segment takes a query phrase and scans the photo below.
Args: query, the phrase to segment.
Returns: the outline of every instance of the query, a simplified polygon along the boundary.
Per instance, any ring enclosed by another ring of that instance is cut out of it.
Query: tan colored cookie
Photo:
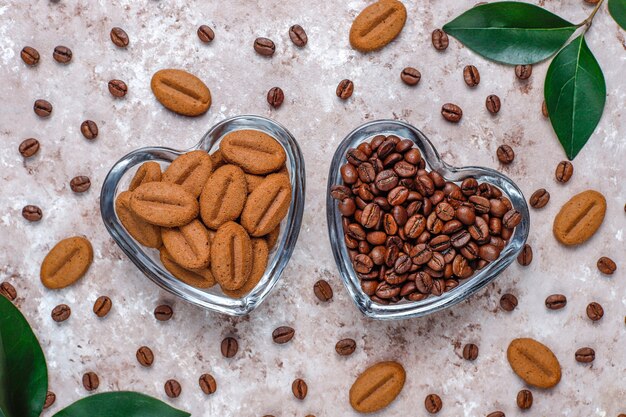
[[[232,291],[224,289],[221,290],[228,296],[232,298],[240,298],[246,295],[255,288],[265,273],[267,267],[269,252],[267,242],[261,238],[251,238],[252,250],[252,266],[249,278],[248,278],[243,286],[237,290]]]
[[[212,154],[211,153],[211,157],[213,164],[213,169],[216,170],[220,167],[226,164],[226,162],[223,158],[220,150],[219,149]]]
[[[149,182],[157,182],[161,181],[162,174],[160,165],[156,162],[152,161],[149,161],[142,164],[137,171],[131,181],[129,187],[129,191],[133,191],[141,185],[141,184]]]
[[[211,253],[211,269],[217,281],[224,290],[238,290],[243,286],[250,276],[252,268],[252,246],[250,238],[245,230],[238,224],[234,222],[227,222],[218,229],[213,241]]]
[[[385,46],[395,39],[401,32],[405,24],[407,16],[406,8],[400,1],[394,0],[381,0],[365,8],[355,19],[352,24],[350,32],[350,43],[352,47],[362,52],[370,52],[381,48]]]
[[[142,219],[149,223],[165,227],[175,227],[187,224],[197,216],[199,211],[199,204],[195,197],[181,186],[176,184],[163,182],[150,182],[141,185],[132,192],[130,206],[133,212]]]
[[[248,232],[252,237],[259,237],[269,233],[278,226],[281,221],[287,214],[291,203],[291,185],[289,180],[284,174],[272,174],[267,176],[264,180],[248,197],[241,216],[241,224]]]
[[[188,116],[197,116],[206,112],[209,108],[211,104],[211,95],[207,86],[197,77],[185,71],[174,69],[165,69],[157,72],[153,75],[151,82],[151,88],[156,98],[163,106],[176,113]]]
[[[211,246],[209,241],[210,237],[206,228],[198,218],[183,226],[175,228],[162,228],[162,237],[163,243],[169,254],[174,261],[181,266],[187,269],[200,269],[205,268],[209,265],[210,259]]]
[[[372,366],[359,375],[351,387],[349,395],[350,403],[354,410],[363,413],[370,413],[378,411],[388,406],[399,394],[403,388],[406,377],[405,371],[402,365],[396,362],[381,362]]]
[[[186,269],[176,263],[164,247],[160,249],[160,259],[164,267],[175,277],[181,281],[191,286],[204,289],[214,286],[216,282],[209,268],[207,267],[200,269]]]
[[[254,130],[239,130],[227,134],[222,140],[220,144],[221,155],[227,161],[239,166],[247,173],[258,175],[267,174],[280,169],[285,162],[286,158],[286,154],[282,146],[277,140],[262,132]]]
[[[200,197],[200,212],[203,222],[210,228],[217,229],[226,222],[236,220],[241,214],[247,198],[247,189],[245,177],[243,171],[237,166],[229,164],[221,167],[214,172],[207,181]]]
[[[264,237],[266,240],[268,245],[268,249],[271,251],[273,249],[277,242],[280,234],[280,223],[279,225],[266,235]]]
[[[120,221],[128,233],[140,244],[152,248],[160,248],[162,244],[160,227],[146,222],[134,213],[130,207],[130,202],[132,193],[126,190],[118,195],[115,202],[115,211]]]
[[[554,354],[548,347],[533,339],[529,338],[519,338],[512,341],[507,350],[507,358],[513,371],[528,384],[540,388],[550,388],[558,384],[561,378],[561,368],[558,360]]]
[[[161,179],[165,182],[174,183],[180,185],[196,197],[199,196],[207,180],[210,176],[213,170],[213,163],[211,157],[206,151],[201,150],[197,150],[180,155],[167,167]]]
[[[602,194],[593,190],[588,190],[574,196],[567,202],[563,206],[555,218],[553,226],[553,233],[557,240],[563,244],[568,246],[581,244],[593,236],[602,223],[605,216],[606,208],[606,200]]]
[[[44,286],[50,289],[60,289],[71,285],[84,276],[93,260],[93,251],[91,243],[85,237],[71,237],[60,241],[52,248],[43,260],[40,271],[40,278]]]
[[[253,192],[262,182],[265,178],[266,177],[261,175],[245,174],[246,183],[247,187],[247,193],[249,194]]]

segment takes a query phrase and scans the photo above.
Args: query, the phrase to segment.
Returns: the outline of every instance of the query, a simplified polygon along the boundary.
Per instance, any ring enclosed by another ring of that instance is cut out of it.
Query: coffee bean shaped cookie
[[[223,289],[232,291],[240,289],[246,282],[251,274],[253,257],[251,240],[244,228],[234,222],[227,222],[218,229],[213,241],[211,253],[211,269],[217,281]]]
[[[266,239],[268,245],[268,249],[271,251],[273,249],[277,242],[280,234],[280,225],[277,226],[277,227],[272,230],[272,231],[263,237]]]
[[[160,227],[146,222],[134,213],[130,207],[130,202],[132,193],[126,190],[118,195],[115,202],[115,211],[120,221],[128,233],[139,243],[144,246],[152,248],[160,248],[162,244]]]
[[[396,362],[380,362],[365,370],[355,381],[350,390],[349,396],[351,406],[357,411],[363,413],[370,413],[378,411],[388,406],[400,393],[404,385],[406,377],[405,371],[402,365]]]
[[[156,98],[163,106],[176,113],[188,116],[197,116],[206,112],[211,104],[211,95],[207,86],[197,77],[185,71],[174,69],[165,69],[159,71],[153,75],[151,82],[151,88]]]
[[[225,136],[220,144],[221,155],[226,161],[239,166],[247,173],[251,174],[260,175],[271,173],[280,169],[284,165],[286,158],[286,154],[282,146],[277,140],[262,132],[254,130],[240,130],[229,133]]]
[[[211,153],[211,157],[213,164],[213,169],[216,170],[220,167],[226,164],[226,162],[222,156],[222,154],[220,150],[219,149],[212,154]]]
[[[145,183],[152,182],[157,182],[161,181],[162,176],[161,167],[157,162],[149,161],[142,164],[137,171],[131,181],[129,187],[129,191],[133,191],[141,185]]]
[[[130,203],[131,210],[138,216],[146,222],[160,226],[167,227],[175,227],[187,224],[197,216],[199,211],[199,204],[194,195],[190,193],[181,186],[176,184],[163,182],[151,182],[143,184],[133,191]]]
[[[59,289],[64,288],[72,284],[84,276],[93,260],[93,251],[91,243],[85,237],[71,237],[60,241],[53,247],[43,260],[40,271],[40,278],[44,286],[50,289]]]
[[[162,181],[173,183],[180,185],[196,197],[199,196],[207,180],[210,176],[213,170],[213,163],[210,155],[206,152],[202,150],[196,150],[179,156],[170,164],[163,174]]]
[[[163,244],[174,261],[181,266],[187,269],[199,269],[207,267],[210,261],[210,249],[209,234],[205,226],[197,219],[195,219],[188,224],[175,228],[162,228],[162,235]]]
[[[252,250],[252,266],[249,278],[248,278],[243,286],[237,290],[231,291],[223,288],[223,293],[232,298],[240,298],[246,295],[255,288],[265,273],[267,267],[269,252],[267,242],[261,238],[251,238]]]
[[[555,218],[553,226],[553,232],[557,240],[563,244],[568,246],[581,244],[593,236],[602,223],[605,216],[606,208],[606,200],[602,194],[593,190],[588,190],[578,194],[565,203]]]
[[[240,216],[245,204],[247,196],[247,191],[246,180],[243,171],[237,166],[229,164],[223,166],[218,169],[209,177],[200,196],[200,212],[203,222],[210,228],[217,229],[226,222],[235,220]]]
[[[265,178],[266,177],[261,175],[245,174],[246,183],[247,187],[247,193],[249,194],[253,192],[262,182]]]
[[[561,378],[561,368],[558,360],[554,354],[548,347],[533,339],[527,338],[521,338],[512,340],[507,350],[507,358],[513,371],[528,384],[540,388],[550,388],[558,384]]]
[[[264,180],[248,197],[241,216],[241,224],[248,232],[252,237],[259,237],[267,234],[276,228],[287,214],[290,206],[292,192],[289,178],[283,174],[272,174],[267,176]]]
[[[395,39],[403,29],[407,16],[406,8],[400,1],[394,0],[381,0],[367,7],[355,18],[350,31],[350,44],[356,49],[362,52],[368,52],[379,49],[385,46]]]
[[[214,286],[216,282],[209,267],[198,269],[188,269],[184,268],[175,262],[174,260],[163,246],[160,250],[160,260],[164,267],[175,277],[181,281],[191,286],[204,289]]]

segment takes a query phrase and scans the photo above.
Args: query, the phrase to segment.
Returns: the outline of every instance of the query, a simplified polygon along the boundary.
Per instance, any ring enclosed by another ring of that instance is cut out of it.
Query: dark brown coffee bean
[[[5,281],[0,284],[0,295],[4,296],[6,298],[10,301],[14,301],[17,297],[17,293],[13,285],[12,285],[8,282]]]
[[[166,395],[170,398],[176,398],[180,396],[182,390],[181,386],[179,382],[173,379],[170,379],[165,383],[164,388]]]
[[[488,417],[506,417],[504,412],[500,411],[495,411],[485,416]]]
[[[76,193],[81,193],[85,192],[90,188],[91,184],[89,177],[85,176],[78,176],[73,178],[70,182],[70,186],[72,191]]]
[[[595,353],[594,349],[588,347],[584,347],[579,349],[575,352],[575,358],[577,362],[582,363],[589,363],[594,361],[595,359]]]
[[[494,261],[499,257],[500,251],[496,246],[490,244],[486,244],[479,247],[479,257],[484,260],[489,261],[489,262]]]
[[[376,188],[381,191],[387,192],[396,187],[399,181],[398,175],[392,170],[383,170],[376,175],[375,182]]]
[[[441,113],[444,118],[448,121],[454,123],[458,123],[462,119],[463,113],[461,108],[457,105],[451,103],[447,103],[442,106]]]
[[[428,244],[430,248],[434,251],[439,252],[444,252],[448,250],[451,246],[450,237],[446,235],[438,235],[430,240]]]
[[[331,196],[335,199],[339,201],[343,201],[344,199],[352,197],[352,192],[349,187],[342,185],[334,185],[331,189]]]
[[[215,37],[214,31],[209,26],[205,25],[202,25],[198,27],[197,31],[197,35],[200,40],[204,43],[208,43],[212,42]]]
[[[565,183],[569,181],[573,174],[573,164],[568,161],[561,161],[557,166],[555,172],[555,177],[558,182]]]
[[[515,154],[512,148],[508,145],[502,145],[498,147],[497,152],[497,157],[499,161],[503,164],[509,164],[513,162],[515,155]]]
[[[40,144],[38,140],[34,138],[28,138],[21,142],[18,149],[20,153],[24,158],[28,158],[33,156],[38,152],[40,148]]]
[[[604,315],[604,311],[602,307],[599,303],[595,302],[592,302],[587,306],[586,311],[588,318],[592,320],[592,321],[596,321],[600,320],[603,316]]]
[[[284,95],[283,90],[279,87],[273,87],[268,91],[267,96],[267,101],[269,105],[275,108],[279,108],[282,104],[284,100]]]
[[[600,272],[607,275],[611,275],[616,271],[617,267],[616,263],[611,259],[607,257],[601,257],[597,262],[597,267]]]
[[[64,64],[66,64],[70,62],[72,58],[72,51],[68,48],[64,46],[56,46],[54,49],[53,54],[53,58],[58,62]]]
[[[96,123],[90,120],[86,120],[84,121],[83,121],[80,127],[81,132],[85,138],[91,140],[95,139],[98,135],[98,127]]]
[[[479,72],[475,66],[471,65],[468,65],[464,67],[463,73],[463,77],[465,82],[469,87],[473,87],[477,86],[480,82],[480,76]]]
[[[510,229],[514,229],[521,222],[522,218],[521,213],[514,209],[510,209],[512,210],[507,211],[505,215],[503,216],[502,221],[502,226],[505,228]]]
[[[529,244],[525,244],[522,249],[517,258],[518,263],[523,266],[529,266],[532,261],[533,257],[533,253],[532,248]]]
[[[473,361],[478,358],[479,351],[478,346],[472,343],[471,343],[464,345],[463,352],[463,358],[466,360]]]
[[[173,310],[171,306],[167,305],[160,305],[155,308],[154,313],[155,318],[159,321],[167,321],[171,319],[173,315]]]
[[[487,241],[490,238],[488,225],[482,217],[477,217],[474,225],[470,226],[468,229],[471,237],[479,244]]]
[[[221,346],[221,352],[223,356],[227,358],[231,358],[235,356],[238,351],[238,342],[235,338],[231,337],[227,337],[222,341]]]
[[[204,374],[200,376],[199,381],[199,385],[204,394],[209,395],[215,393],[217,388],[217,384],[215,379],[214,378],[211,374]]]
[[[508,312],[510,312],[514,310],[517,306],[518,304],[518,300],[513,294],[507,293],[500,298],[500,305],[502,309]]]
[[[108,82],[108,88],[111,95],[117,98],[121,98],[125,96],[127,94],[128,88],[125,82],[117,79],[113,79]]]
[[[549,117],[546,101],[545,103],[545,99],[542,103],[542,115],[547,118]]]
[[[51,103],[45,100],[41,99],[37,99],[34,103],[34,104],[33,108],[35,113],[39,116],[43,118],[49,117],[51,114],[53,110]]]
[[[136,358],[137,360],[140,364],[141,365],[145,367],[151,367],[154,361],[154,355],[151,349],[150,348],[146,346],[142,346],[137,350],[136,354]]]
[[[338,85],[336,89],[336,94],[340,99],[345,100],[351,97],[353,93],[354,88],[354,84],[351,80],[347,79],[343,79]]]
[[[92,391],[96,390],[99,386],[99,379],[98,375],[94,372],[90,371],[90,372],[85,373],[82,378],[82,382],[84,387],[87,391]]]
[[[295,331],[292,327],[286,326],[280,326],[273,331],[272,336],[274,343],[279,344],[284,344],[288,342],[294,337]]]
[[[300,47],[304,47],[308,41],[308,37],[304,29],[299,25],[297,24],[290,27],[289,32],[289,36],[291,40],[296,46]]]
[[[56,397],[55,393],[51,391],[47,391],[46,398],[44,404],[43,409],[46,409],[50,407],[55,403],[56,399]]]
[[[537,209],[542,208],[549,202],[550,198],[550,193],[542,188],[535,191],[531,196],[529,202],[532,207]]]
[[[469,202],[472,203],[477,213],[481,214],[488,213],[490,212],[491,208],[491,203],[489,199],[484,197],[485,196],[481,196],[475,195],[477,196],[472,196],[469,198]]]
[[[545,301],[545,304],[548,309],[555,310],[561,309],[565,307],[567,303],[567,299],[564,295],[560,294],[555,294],[548,296]]]
[[[496,95],[491,94],[493,95],[489,95],[486,99],[486,103],[485,104],[488,111],[492,114],[496,114],[500,111],[501,107],[501,102],[500,98]]]
[[[65,304],[61,304],[57,306],[52,310],[51,315],[52,319],[56,322],[62,322],[66,320],[70,317],[71,313],[71,310],[69,306]]]
[[[402,70],[400,77],[402,81],[406,84],[410,86],[415,86],[420,82],[421,78],[421,72],[416,69],[412,67],[407,67]]]
[[[348,356],[352,354],[355,350],[356,348],[356,344],[355,340],[348,338],[346,338],[338,341],[335,346],[336,353],[342,356]]]
[[[463,224],[467,226],[474,225],[476,218],[475,210],[470,206],[462,205],[453,212],[455,217]]]
[[[110,35],[111,41],[117,46],[121,48],[126,48],[129,44],[129,38],[127,33],[123,29],[118,27],[111,28]]]
[[[450,204],[445,202],[440,202],[435,208],[435,212],[437,217],[443,221],[447,222],[448,221],[452,220],[455,216],[455,210]]]
[[[533,397],[532,392],[526,389],[519,391],[517,395],[517,404],[519,408],[524,410],[529,409],[531,408],[533,401]]]
[[[517,65],[515,68],[515,73],[518,79],[525,80],[529,78],[531,76],[532,72],[532,65]]]
[[[426,396],[425,401],[425,407],[428,412],[432,414],[438,413],[442,408],[442,401],[440,397],[436,394],[430,394]]]
[[[105,317],[110,311],[112,307],[112,303],[111,299],[107,296],[100,296],[95,302],[93,308],[93,312],[99,317]]]
[[[325,302],[330,301],[333,297],[333,292],[332,288],[328,282],[322,279],[318,281],[314,284],[314,294],[320,301]]]
[[[39,52],[35,49],[29,46],[27,46],[22,49],[20,54],[21,58],[24,62],[25,63],[30,66],[34,66],[38,64],[40,57],[40,56]]]
[[[263,56],[271,57],[275,51],[275,45],[273,41],[267,38],[261,37],[255,39],[254,44],[254,48],[257,53]]]
[[[292,392],[295,398],[299,399],[300,400],[304,400],[306,397],[308,390],[308,389],[307,385],[305,381],[299,378],[295,380],[294,380],[292,384]]]
[[[443,30],[439,29],[435,29],[431,35],[431,39],[432,43],[436,50],[441,51],[446,50],[449,44],[449,39],[447,34]]]

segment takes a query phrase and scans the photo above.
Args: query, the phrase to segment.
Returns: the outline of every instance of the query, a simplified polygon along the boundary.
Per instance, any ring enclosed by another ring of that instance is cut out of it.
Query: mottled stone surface
[[[439,393],[444,403],[440,416],[481,416],[500,408],[509,416],[521,414],[514,401],[524,383],[511,372],[504,353],[511,338],[530,335],[552,347],[563,367],[563,380],[554,390],[535,390],[531,415],[612,417],[626,412],[626,284],[624,182],[626,120],[624,116],[626,48],[624,34],[602,9],[587,38],[606,75],[608,98],[603,120],[575,163],[575,175],[566,186],[554,181],[554,167],[565,156],[541,110],[543,80],[548,64],[536,65],[530,81],[517,81],[512,68],[484,61],[452,39],[447,52],[436,52],[430,43],[430,32],[475,3],[471,0],[407,1],[408,21],[400,37],[382,51],[362,56],[348,46],[349,23],[368,2],[361,0],[315,2],[166,0],[36,1],[6,0],[0,3],[0,172],[2,180],[0,228],[0,276],[18,288],[18,305],[40,338],[48,362],[50,387],[58,396],[47,416],[87,394],[80,383],[83,372],[97,371],[101,382],[98,392],[136,389],[200,416],[353,416],[347,398],[350,384],[361,370],[377,361],[391,359],[404,363],[408,382],[398,399],[382,414],[388,416],[427,415],[422,401],[429,392]],[[334,148],[347,133],[365,121],[394,117],[415,124],[431,138],[447,163],[499,168],[516,181],[528,197],[536,188],[548,188],[553,198],[543,210],[532,210],[531,242],[536,258],[528,268],[512,265],[497,281],[464,303],[430,317],[397,322],[377,322],[362,318],[342,285],[330,251],[324,213],[327,171]],[[99,189],[108,170],[119,157],[136,148],[153,144],[182,148],[192,146],[212,124],[227,117],[247,113],[265,115],[285,124],[298,139],[308,164],[306,208],[299,243],[281,282],[265,303],[248,318],[236,319],[205,312],[159,290],[131,264],[110,238],[99,217]],[[185,69],[198,75],[211,88],[214,103],[206,115],[194,119],[173,115],[155,101],[148,83],[155,70],[172,67]],[[574,194],[593,187],[607,196],[608,214],[596,237],[578,248],[561,247],[551,235],[552,220],[561,205]],[[57,240],[75,234],[85,234],[93,243],[96,259],[84,280],[62,291],[47,291],[38,280],[40,261]],[[581,21],[592,9],[581,0],[540,1],[570,21]],[[464,108],[464,119],[456,126],[443,121],[438,109],[447,101]],[[251,44],[258,35],[274,39],[277,53],[270,59],[256,55]],[[313,283],[322,277],[330,281],[336,296],[324,305],[313,296]],[[24,162],[16,147],[26,137],[37,137],[43,146],[36,156]],[[273,345],[270,332],[279,325],[295,326],[296,336],[287,345]],[[301,50],[290,42],[287,31],[294,22],[304,26],[310,43]],[[240,351],[234,359],[221,357],[219,342],[228,334],[239,338]],[[131,36],[129,49],[118,49],[108,40],[111,27],[120,25]],[[105,293],[113,299],[113,310],[102,320],[91,312],[94,300]],[[421,70],[422,82],[413,89],[402,84],[398,76],[405,65]],[[335,87],[343,77],[355,81],[354,97],[344,103],[335,98]],[[267,91],[278,84],[285,92],[285,102],[280,110],[271,110],[264,99]],[[500,166],[494,153],[498,145],[511,144],[518,156],[509,167]],[[93,187],[83,195],[72,194],[68,183],[75,175],[90,175]],[[29,224],[19,214],[25,204],[39,204],[45,214],[41,223]],[[176,314],[171,322],[157,322],[151,314],[156,304],[172,302]],[[100,127],[99,139],[88,143],[78,130],[83,119],[94,119]],[[471,91],[462,80],[464,65],[475,64],[481,73],[481,84]],[[570,300],[562,311],[549,311],[543,306],[546,295],[563,292]],[[18,57],[25,44],[39,49],[41,64],[29,69]],[[36,98],[47,98],[55,108],[49,120],[37,118],[31,108]],[[218,391],[207,398],[198,387],[198,377],[207,371],[215,375]],[[113,77],[126,81],[130,91],[124,99],[112,99],[106,85]],[[601,276],[594,265],[601,255],[615,259],[619,270],[611,277]],[[53,307],[63,301],[74,311],[69,321],[57,325],[49,316]],[[336,341],[349,336],[357,341],[356,353],[342,358],[333,351]],[[139,366],[134,353],[143,344],[151,347],[156,357],[152,369]],[[52,61],[52,49],[61,43],[75,52],[67,67]],[[597,350],[594,364],[576,364],[573,352],[583,345]],[[307,381],[310,390],[304,402],[293,398],[290,382],[299,377]],[[605,318],[593,324],[585,315],[585,306],[595,300],[605,308]],[[169,377],[182,382],[182,397],[169,401],[162,386]],[[509,314],[499,309],[498,300],[507,291],[519,297],[519,307]],[[212,26],[217,36],[210,45],[201,44],[195,32],[200,23]],[[484,99],[493,92],[502,98],[502,111],[495,117],[486,112]],[[481,353],[475,362],[462,360],[462,345],[476,342]]]

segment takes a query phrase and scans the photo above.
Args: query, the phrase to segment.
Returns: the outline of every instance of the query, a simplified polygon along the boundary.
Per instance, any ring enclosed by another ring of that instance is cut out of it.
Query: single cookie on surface
[[[267,267],[269,252],[267,242],[261,238],[251,238],[252,250],[252,266],[249,278],[246,281],[242,287],[233,291],[222,289],[223,293],[232,298],[240,298],[246,295],[255,288],[263,276]]]
[[[237,290],[244,286],[251,274],[253,257],[251,240],[244,228],[232,221],[224,224],[219,228],[213,240],[211,254],[211,269],[217,281],[223,289],[232,291]]]
[[[553,226],[553,232],[556,239],[563,244],[569,246],[581,244],[593,236],[603,222],[606,211],[606,200],[602,194],[593,190],[587,190],[572,197],[569,201],[564,204],[555,218]]]
[[[64,288],[74,283],[85,275],[93,260],[93,249],[91,244],[86,238],[78,236],[64,239],[57,243],[49,252],[43,260],[40,271],[40,278],[44,286],[50,289],[59,289]]]
[[[277,140],[263,132],[252,130],[239,130],[227,134],[222,140],[220,144],[221,155],[227,161],[233,164],[240,166],[246,173],[258,175],[267,174],[279,170],[284,164],[286,160],[286,153],[282,146]]]
[[[285,174],[269,174],[262,182],[248,197],[241,216],[241,224],[248,232],[252,237],[259,237],[268,234],[278,226],[282,220],[288,213],[291,202],[292,193],[290,180]]]
[[[355,19],[352,24],[350,32],[350,43],[352,47],[362,52],[370,52],[381,48],[385,46],[395,39],[401,32],[405,24],[407,17],[406,7],[400,1],[394,0],[381,0],[365,8]]]
[[[205,151],[201,150],[198,150],[179,155],[167,168],[162,176],[162,180],[180,185],[196,197],[199,196],[207,180],[213,171],[213,164],[211,156]]]
[[[163,265],[174,277],[191,286],[198,288],[205,289],[214,286],[216,282],[213,275],[208,267],[197,269],[187,269],[177,264],[168,252],[166,248],[162,247],[160,250],[160,260]]]
[[[195,219],[188,224],[175,228],[162,228],[162,237],[163,243],[169,254],[174,261],[181,266],[187,269],[200,269],[205,268],[209,265],[211,248],[210,241],[210,237],[208,231],[201,221]]]
[[[358,376],[351,388],[349,393],[350,403],[353,409],[361,413],[370,413],[378,411],[388,406],[400,393],[404,385],[406,377],[406,373],[402,365],[396,362],[380,362],[370,367]]]
[[[530,385],[541,388],[550,388],[558,384],[561,378],[561,368],[558,360],[554,354],[548,347],[533,339],[529,338],[519,338],[512,341],[507,350],[507,358],[512,369],[523,380]]]
[[[176,113],[187,116],[197,116],[206,112],[209,108],[211,104],[211,95],[207,86],[196,76],[185,71],[176,69],[165,69],[157,72],[153,75],[151,82],[151,88],[156,98],[163,106]]]
[[[149,161],[142,164],[136,172],[131,181],[129,187],[129,191],[133,191],[141,185],[145,183],[152,182],[157,182],[161,181],[162,176],[161,167],[157,162]]]
[[[236,220],[240,215],[244,207],[247,197],[247,190],[246,179],[243,171],[236,165],[229,164],[221,167],[214,172],[208,179],[200,196],[200,213],[203,223],[212,229],[217,229],[223,224],[227,222]]]
[[[115,202],[115,211],[120,221],[128,233],[140,244],[152,248],[160,248],[162,244],[160,227],[146,222],[134,213],[130,207],[130,202],[132,193],[126,190],[118,195]]]

